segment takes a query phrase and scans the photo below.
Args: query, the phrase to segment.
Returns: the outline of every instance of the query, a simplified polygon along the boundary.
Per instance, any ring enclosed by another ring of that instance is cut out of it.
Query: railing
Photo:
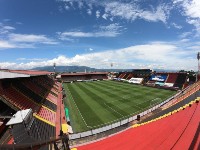
[[[155,110],[160,107],[169,102],[172,104],[174,104],[174,103],[182,100],[194,93],[200,89],[200,81],[196,83],[189,88],[188,87],[185,91],[181,91],[179,92],[175,95],[170,98],[169,98],[161,103],[157,102],[159,103],[154,104],[154,106],[153,107],[148,109],[142,112],[141,111],[136,114],[133,116],[129,117],[125,119],[108,125],[98,128],[83,132],[80,133],[70,134],[69,137],[70,140],[73,140],[90,136],[100,133],[117,128],[118,127],[133,121],[136,120],[138,115],[141,117]],[[187,93],[182,93],[185,92]]]
[[[63,135],[62,137],[56,139],[54,138],[50,140],[43,141],[30,143],[20,144],[4,144],[0,145],[0,149],[3,149],[10,150],[8,149],[12,150],[10,149],[15,150],[21,150],[19,149],[23,150],[21,149],[25,150],[29,149],[30,150],[35,150],[48,145],[52,148],[53,146],[55,150],[57,148],[58,150],[57,143],[59,140],[61,144],[62,142],[63,149],[66,150],[70,150],[69,147],[68,141],[68,137],[67,135]]]

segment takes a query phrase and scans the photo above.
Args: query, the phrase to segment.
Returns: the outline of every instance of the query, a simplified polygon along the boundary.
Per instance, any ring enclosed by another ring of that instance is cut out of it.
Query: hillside
[[[56,70],[54,71],[59,72],[86,72],[84,71],[91,72],[95,72],[93,71],[100,72],[112,72],[110,71],[114,72],[127,71],[132,71],[132,69],[98,69],[92,68],[85,66],[56,66]],[[37,67],[32,69],[35,70],[48,71],[53,72],[54,70],[53,66],[48,66],[44,67]]]

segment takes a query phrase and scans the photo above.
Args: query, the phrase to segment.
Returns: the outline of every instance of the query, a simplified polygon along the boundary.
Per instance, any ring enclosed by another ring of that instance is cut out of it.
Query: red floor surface
[[[177,149],[185,150],[190,147],[196,133],[200,120],[200,104],[195,103],[190,107],[188,107],[184,110],[182,110],[172,115],[154,122],[135,128],[130,129],[121,133],[93,143],[77,147],[78,150],[131,150],[138,149],[151,150],[160,149],[164,150],[173,149]],[[199,135],[195,142],[195,143],[199,142]],[[194,149],[198,147],[198,144],[195,144]]]
[[[56,118],[57,118],[56,121],[56,137],[59,137],[60,133],[61,127],[62,124],[66,124],[67,122],[65,115],[64,104],[64,102],[62,102],[62,84],[59,84],[59,89],[60,93],[58,95],[57,107]]]

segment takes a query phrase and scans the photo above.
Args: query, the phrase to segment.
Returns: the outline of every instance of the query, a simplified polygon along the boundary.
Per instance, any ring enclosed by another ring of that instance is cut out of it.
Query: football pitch
[[[177,92],[174,91],[154,88],[120,82],[112,81],[95,81],[91,82],[85,82],[65,83],[63,84],[66,92],[65,105],[69,110],[70,122],[75,132],[81,132],[100,127],[104,125],[110,124],[123,119],[127,118],[145,110],[157,103],[160,103],[170,97]]]

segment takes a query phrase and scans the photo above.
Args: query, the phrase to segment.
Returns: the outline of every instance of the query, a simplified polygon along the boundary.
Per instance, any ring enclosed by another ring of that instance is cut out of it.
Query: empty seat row
[[[41,107],[37,113],[39,116],[52,123],[52,124],[56,124],[56,113],[49,110],[47,108]]]
[[[26,109],[30,108],[34,111],[37,111],[38,107],[38,105],[29,99],[29,98],[22,94],[18,92],[15,88],[11,87],[7,87],[9,88],[5,88],[2,92],[4,93],[1,93],[2,97],[3,95],[5,99],[11,104],[20,109]]]

